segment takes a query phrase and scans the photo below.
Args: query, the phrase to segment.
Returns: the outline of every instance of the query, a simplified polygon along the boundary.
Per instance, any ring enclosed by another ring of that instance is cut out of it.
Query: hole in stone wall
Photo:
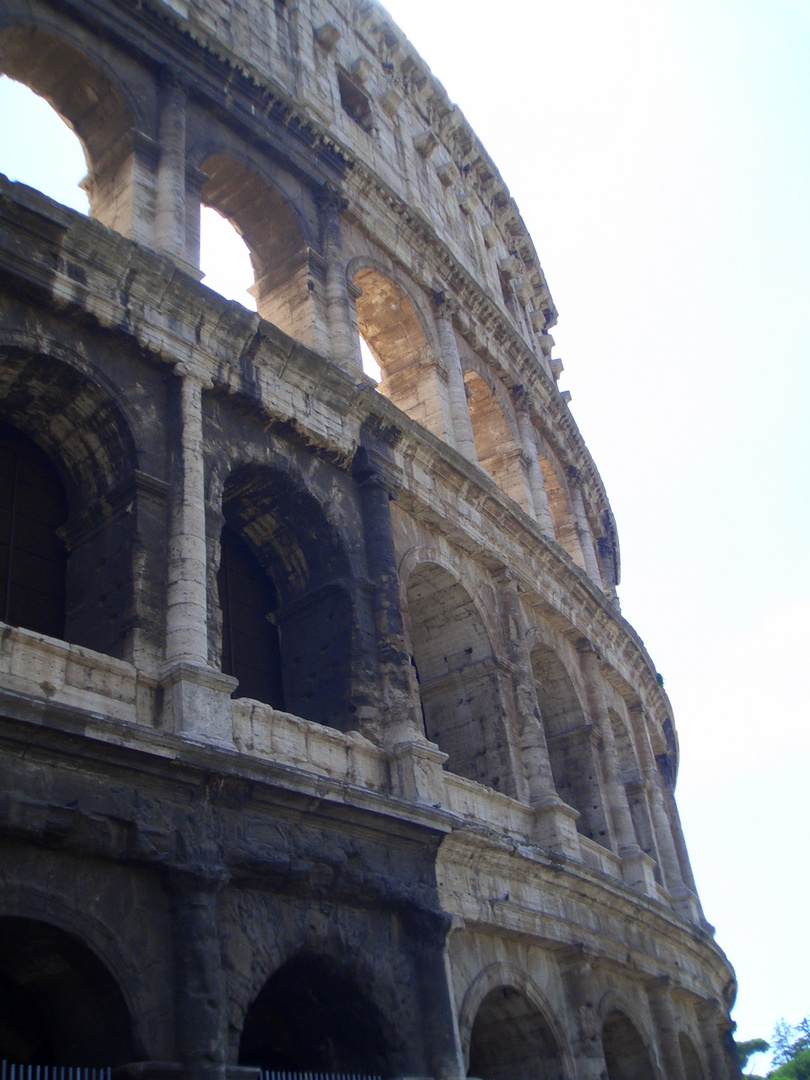
[[[608,1080],[637,1080],[642,1077],[646,1078],[655,1076],[649,1055],[637,1030],[631,1021],[622,1012],[614,1011],[608,1015],[603,1025],[602,1040]]]
[[[56,201],[84,214],[89,213],[89,203],[85,191],[79,186],[87,171],[87,164],[81,142],[67,123],[48,102],[24,85],[4,75],[0,75],[0,170],[11,179],[35,188]]]
[[[338,70],[338,85],[342,108],[351,119],[366,131],[371,131],[373,124],[373,115],[370,100],[363,90],[343,71]]]

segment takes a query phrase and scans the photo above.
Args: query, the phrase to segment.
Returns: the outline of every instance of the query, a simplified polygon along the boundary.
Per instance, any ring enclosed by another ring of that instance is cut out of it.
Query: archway
[[[219,586],[223,634],[223,661],[238,678],[248,680],[237,695],[254,697],[310,720],[345,730],[350,722],[349,696],[354,639],[352,599],[344,583],[352,577],[343,549],[318,500],[289,474],[258,466],[243,466],[230,475],[223,489],[223,512],[226,524],[221,543]],[[238,590],[240,609],[233,606],[226,579],[234,571],[230,588]]]
[[[607,1071],[608,1080],[655,1080],[657,1073],[653,1068],[651,1058],[639,1033],[635,1026],[624,1013],[614,1009],[605,1019],[602,1030],[602,1042]]]
[[[0,420],[35,444],[41,460],[48,459],[71,512],[60,520],[59,544],[67,550],[67,564],[61,636],[73,643],[116,656],[125,656],[133,631],[135,597],[133,574],[135,524],[132,503],[114,497],[133,476],[138,456],[127,420],[107,389],[71,362],[13,347],[5,349],[0,374]]]
[[[564,1074],[561,1050],[550,1026],[540,1010],[515,988],[504,986],[493,990],[486,996],[476,1015],[471,1034],[468,1075],[483,1080],[563,1080]]]
[[[232,225],[243,239],[249,251],[255,281],[250,291],[254,297],[259,314],[292,336],[310,345],[314,345],[310,290],[308,286],[309,263],[308,248],[297,217],[288,200],[253,168],[223,153],[213,153],[203,161],[201,167],[208,178],[201,189],[201,201],[216,211]]]
[[[682,1031],[679,1035],[679,1042],[682,1059],[684,1064],[685,1080],[705,1080],[705,1074],[699,1056],[692,1040],[685,1034]]]
[[[351,972],[342,969],[331,959],[301,953],[287,962],[269,979],[246,1014],[239,1050],[239,1063],[271,1070],[318,1072],[362,1073],[386,1077],[391,1074],[389,1048],[384,1020],[374,1002],[358,985]]]
[[[97,1067],[121,1065],[142,1058],[135,1043],[129,1013],[121,991],[103,963],[75,937],[46,923],[17,917],[2,917],[0,921],[0,1058],[23,1064]]]
[[[82,145],[75,133],[54,108],[26,85],[0,74],[0,113],[3,117],[4,135],[0,152],[0,171],[10,178],[34,188],[48,197],[85,215],[89,213],[89,203],[86,192],[80,185],[87,172],[87,163]],[[31,139],[31,130],[37,131],[36,140]],[[58,170],[53,167],[56,160],[59,164]]]
[[[543,477],[555,539],[577,565],[584,569],[584,559],[566,484],[562,479],[558,465],[544,454],[539,454],[538,457]]]
[[[120,90],[100,67],[69,43],[37,27],[16,24],[0,32],[0,70],[15,80],[24,84],[47,101],[80,139],[89,171],[84,186],[89,198],[91,216],[125,235],[133,235],[134,222],[133,187],[134,158],[132,133],[135,126],[131,110]]]
[[[507,495],[528,512],[529,507],[520,451],[495,390],[474,372],[467,370],[463,376],[468,395],[468,404],[478,462]]]
[[[442,390],[436,375],[436,366],[423,325],[411,300],[395,282],[376,269],[365,267],[354,273],[354,285],[360,290],[356,305],[359,332],[381,373],[377,389],[409,416],[441,438],[447,438],[445,421],[446,403],[442,401]]]
[[[498,674],[488,632],[470,595],[454,574],[434,563],[424,563],[414,569],[408,580],[407,601],[413,657],[420,689],[427,737],[448,754],[447,769],[459,775],[513,794],[513,781],[499,689]]]
[[[65,544],[57,532],[68,516],[68,504],[59,476],[49,459],[31,440],[0,420],[0,617],[6,623],[58,638],[64,636],[67,556]]]
[[[600,766],[594,750],[593,729],[588,723],[571,678],[556,651],[539,641],[531,649],[531,660],[538,702],[544,727],[554,783],[560,798],[580,812],[577,827],[582,834],[606,847],[610,847],[609,833],[601,791]]]

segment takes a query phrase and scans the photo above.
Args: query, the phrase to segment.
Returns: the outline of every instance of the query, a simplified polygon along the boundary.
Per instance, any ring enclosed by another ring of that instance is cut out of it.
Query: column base
[[[210,668],[188,662],[180,661],[165,668],[162,681],[163,698],[163,724],[167,729],[202,741],[233,748],[233,728],[231,706],[231,694],[238,685],[238,680]]]
[[[390,754],[394,794],[406,800],[436,807],[441,806],[444,796],[444,782],[442,766],[449,756],[432,744],[414,741],[396,744],[392,749]]]

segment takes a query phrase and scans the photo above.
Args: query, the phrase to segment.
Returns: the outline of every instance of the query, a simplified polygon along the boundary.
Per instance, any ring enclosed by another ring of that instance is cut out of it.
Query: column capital
[[[174,363],[174,370],[175,374],[184,380],[190,382],[196,382],[202,390],[209,390],[213,388],[213,380],[202,362],[195,358],[188,358]]]
[[[523,384],[517,384],[509,389],[509,393],[514,407],[517,412],[527,415],[530,413],[531,405],[531,396]]]
[[[338,217],[346,211],[349,204],[347,198],[340,193],[337,189],[330,187],[326,187],[315,195],[315,201],[318,211],[324,216],[334,216]]]
[[[460,310],[460,306],[457,301],[450,296],[445,291],[434,289],[432,299],[434,309],[438,318],[450,321],[457,316]]]

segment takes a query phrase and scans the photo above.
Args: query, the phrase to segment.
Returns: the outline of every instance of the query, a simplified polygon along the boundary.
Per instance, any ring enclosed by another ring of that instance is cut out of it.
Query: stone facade
[[[562,365],[551,356],[556,313],[536,253],[502,179],[457,108],[380,6],[359,0],[1,0],[0,68],[44,96],[75,130],[87,152],[89,220],[20,185],[0,179],[0,486],[5,587],[0,638],[0,1055],[23,1063],[117,1067],[127,1076],[254,1077],[255,1067],[437,1078],[731,1080],[737,1073],[729,1052],[734,976],[699,906],[673,796],[678,752],[669,703],[640,640],[618,611],[619,554],[614,521],[601,481],[556,383]],[[251,250],[258,315],[199,284],[199,205],[213,206],[236,226]],[[379,386],[361,372],[360,335],[381,365]]]

